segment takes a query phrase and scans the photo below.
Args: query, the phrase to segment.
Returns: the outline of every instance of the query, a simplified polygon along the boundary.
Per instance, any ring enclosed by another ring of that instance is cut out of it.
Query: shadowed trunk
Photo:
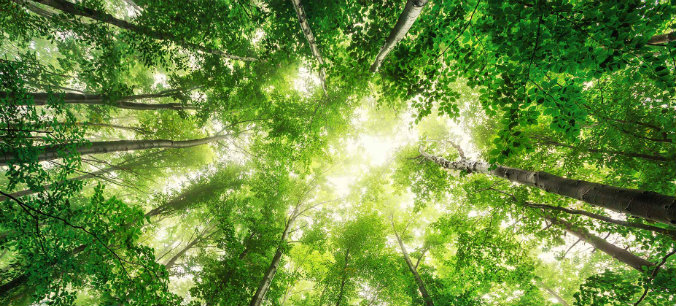
[[[671,32],[669,33],[660,35],[656,35],[651,38],[648,42],[647,44],[651,45],[660,44],[666,44],[672,41],[676,40],[676,32]]]
[[[580,200],[595,206],[609,209],[613,211],[669,224],[676,224],[676,198],[654,192],[622,188],[579,180],[568,179],[545,172],[530,171],[497,165],[492,170],[489,164],[484,162],[470,161],[465,159],[455,162],[451,162],[443,158],[431,155],[421,151],[420,153],[422,157],[447,169],[463,171],[467,173],[480,173],[503,178],[513,182],[541,189],[545,191]]]
[[[155,110],[170,109],[174,110],[189,109],[196,109],[196,107],[179,103],[166,103],[158,104],[131,102],[130,101],[154,98],[171,97],[176,95],[177,91],[173,90],[154,94],[144,94],[124,96],[112,101],[107,101],[107,97],[103,95],[97,94],[67,93],[29,93],[28,95],[32,97],[35,105],[46,105],[50,96],[63,98],[64,103],[71,104],[96,105],[108,105],[124,109],[139,110]],[[7,96],[4,92],[1,96]]]
[[[394,227],[394,223],[392,223],[393,230],[397,239],[399,245],[401,249],[403,256],[410,271],[414,277],[420,293],[426,306],[434,306],[433,300],[426,289],[424,283],[417,270],[417,264],[415,267],[412,263],[401,238]]]
[[[428,0],[408,0],[404,9],[393,29],[391,31],[386,41],[380,50],[375,60],[370,69],[373,72],[377,72],[387,55],[393,50],[397,43],[403,39],[413,24],[419,16],[424,6],[427,4]]]
[[[302,31],[308,42],[310,48],[313,55],[316,59],[319,65],[319,76],[321,83],[322,88],[325,94],[327,91],[326,86],[325,75],[325,71],[323,67],[324,61],[318,48],[316,42],[315,38],[311,29],[307,21],[306,15],[301,4],[300,0],[291,0],[298,18]]]
[[[156,140],[128,140],[114,141],[92,142],[88,144],[80,146],[76,150],[80,155],[84,155],[131,151],[161,148],[187,148],[225,139],[229,135],[219,135],[198,139],[179,141],[166,140],[162,139]],[[37,160],[42,161],[51,160],[60,158],[59,153],[65,151],[69,150],[68,145],[51,145],[36,148],[43,153],[38,154]],[[15,154],[11,153],[6,153],[0,157],[0,165],[6,165],[11,161],[15,159]]]
[[[565,306],[570,306],[570,304],[565,300],[557,293],[552,289],[548,287],[542,283],[538,281],[538,285],[543,289],[546,291],[553,297],[561,304]]]

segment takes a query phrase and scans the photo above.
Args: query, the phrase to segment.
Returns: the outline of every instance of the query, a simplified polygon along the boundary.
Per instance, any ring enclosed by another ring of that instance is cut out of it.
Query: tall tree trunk
[[[227,54],[219,50],[207,48],[197,44],[186,42],[167,33],[158,32],[148,28],[133,24],[129,22],[116,18],[108,13],[102,12],[63,0],[33,0],[33,2],[40,3],[68,14],[85,17],[115,26],[127,30],[156,39],[171,41],[186,48],[193,49],[235,60],[248,61],[256,61],[256,58],[248,57],[244,57]],[[22,5],[25,0],[12,0],[17,3]]]
[[[75,150],[81,155],[85,155],[142,150],[160,148],[187,148],[225,139],[229,135],[219,135],[204,138],[180,141],[164,140],[165,139],[154,140],[128,140],[114,141],[92,142],[87,145],[79,147]],[[59,152],[65,150],[68,145],[51,145],[37,148],[42,152],[38,156],[39,161],[53,160],[59,158]],[[5,153],[0,159],[0,165],[6,165],[11,161],[15,159],[15,154],[11,153]]]
[[[565,300],[557,293],[552,289],[545,285],[541,282],[538,281],[538,285],[543,289],[546,291],[553,297],[561,304],[565,306],[569,306],[570,304]]]
[[[426,289],[424,283],[417,270],[417,267],[413,265],[411,261],[408,253],[405,247],[401,238],[398,234],[394,226],[394,223],[392,223],[393,230],[397,239],[398,243],[400,246],[403,256],[410,271],[414,277],[420,293],[426,306],[434,306],[433,300]]]
[[[311,29],[307,21],[307,17],[305,13],[301,4],[300,0],[291,0],[298,18],[302,30],[309,44],[309,46],[313,55],[316,59],[319,65],[319,76],[321,83],[322,88],[325,94],[327,91],[326,86],[325,75],[325,71],[323,67],[324,61],[318,48],[316,42],[315,38]]]
[[[136,100],[154,98],[169,97],[174,96],[176,91],[171,90],[171,93],[167,92],[152,94],[144,94],[125,96],[113,101],[107,101],[105,96],[98,94],[66,93],[28,93],[33,99],[35,105],[46,105],[49,96],[58,96],[64,98],[64,103],[71,104],[100,105],[107,105],[114,106],[119,108],[137,110],[152,110],[171,109],[175,110],[188,109],[196,109],[196,107],[192,105],[186,105],[179,103],[167,103],[157,104],[130,102]]]
[[[377,72],[382,63],[389,53],[393,50],[397,43],[403,39],[413,24],[419,16],[424,6],[427,4],[428,0],[408,0],[404,9],[393,29],[391,31],[385,43],[382,47],[370,69],[373,72]]]
[[[648,42],[648,44],[652,45],[659,44],[666,44],[672,41],[676,40],[676,32],[671,32],[669,33],[660,35],[656,35],[651,38]]]
[[[610,243],[604,239],[594,235],[582,228],[574,226],[573,224],[555,217],[551,215],[545,214],[544,218],[555,224],[562,226],[565,230],[585,242],[593,246],[597,249],[609,255],[619,261],[641,272],[644,272],[643,267],[653,268],[655,264],[640,257],[624,249]]]
[[[177,260],[184,256],[186,252],[192,248],[199,243],[203,241],[216,233],[216,231],[206,235],[204,233],[194,239],[187,245],[176,254],[168,260],[166,264],[165,265],[166,269],[169,270],[175,265]]]
[[[491,171],[491,166],[484,162],[470,161],[465,159],[455,162],[451,162],[443,158],[427,154],[421,150],[420,153],[422,157],[447,169],[463,171],[467,173],[480,173],[503,178],[513,182],[541,189],[545,191],[580,200],[595,206],[659,222],[670,224],[676,224],[676,198],[654,192],[622,188],[579,180],[568,179],[545,172],[530,171],[497,165]]]
[[[266,271],[249,305],[252,306],[260,306],[262,303],[274,277],[276,273],[283,254],[283,247],[291,227],[295,219],[295,215],[289,218],[283,232],[279,243],[270,265]]]
[[[344,265],[342,278],[341,281],[341,285],[339,291],[338,298],[337,296],[336,306],[340,306],[344,293],[344,289],[347,279],[347,270],[349,259],[349,249],[347,249],[345,255],[344,261],[345,261]]]
[[[662,156],[658,155],[645,154],[641,153],[628,152],[612,150],[602,150],[590,148],[582,148],[562,143],[548,139],[540,139],[542,144],[568,148],[572,149],[577,150],[585,151],[591,153],[596,153],[612,155],[616,155],[634,158],[638,158],[655,161],[666,162],[672,161],[676,161],[675,159]]]
[[[127,126],[112,124],[99,123],[87,122],[78,122],[80,123],[75,123],[82,126],[87,126],[102,127],[116,129],[131,131],[136,133],[145,134],[151,134],[151,131],[142,128],[136,127]]]
[[[622,226],[651,231],[664,234],[676,238],[676,231],[671,229],[667,229],[647,224],[626,221],[614,219],[609,217],[597,214],[582,210],[571,209],[567,208],[543,204],[537,204],[528,202],[523,205],[534,208],[539,208],[547,210],[553,210],[565,212],[571,214],[583,215],[591,218],[610,223]]]

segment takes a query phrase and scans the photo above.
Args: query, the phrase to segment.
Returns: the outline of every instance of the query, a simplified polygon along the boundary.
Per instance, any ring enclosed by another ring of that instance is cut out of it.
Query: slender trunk
[[[203,52],[221,56],[234,60],[249,61],[256,61],[256,58],[248,57],[244,57],[227,54],[219,50],[207,48],[197,44],[186,42],[168,33],[160,32],[119,19],[107,13],[99,11],[69,2],[65,0],[33,0],[33,2],[40,3],[65,13],[89,18],[95,20],[156,39],[171,41],[185,48],[198,50]],[[26,0],[13,0],[15,2],[21,4]]]
[[[323,67],[324,61],[321,55],[317,46],[315,38],[311,29],[307,21],[305,13],[301,4],[300,0],[291,0],[298,18],[301,28],[309,44],[309,46],[313,55],[316,59],[319,65],[319,76],[324,93],[326,94],[327,91],[326,86],[325,75],[325,71]]]
[[[192,105],[186,105],[179,103],[166,103],[158,104],[131,102],[130,101],[153,98],[170,97],[175,95],[171,93],[164,92],[155,94],[145,94],[125,96],[113,101],[107,101],[105,96],[98,94],[66,93],[28,93],[33,99],[35,105],[46,105],[50,96],[63,97],[64,103],[71,104],[98,105],[108,105],[124,109],[139,110],[153,110],[170,109],[174,110],[197,109]],[[0,96],[7,96],[4,92]]]
[[[547,286],[540,282],[538,282],[540,287],[546,291],[552,296],[561,304],[565,306],[568,306],[571,305],[558,294],[553,290]]]
[[[200,242],[208,238],[217,232],[215,232],[215,231],[207,235],[204,235],[198,236],[171,258],[169,259],[165,265],[166,269],[169,270],[175,265],[177,260],[184,256],[186,252],[192,248]]]
[[[582,210],[571,209],[563,207],[553,206],[544,204],[526,203],[523,205],[534,208],[539,208],[549,210],[553,210],[565,212],[570,214],[574,214],[583,215],[595,219],[610,223],[615,224],[622,226],[651,231],[671,236],[676,238],[676,231],[671,229],[667,229],[647,224],[618,220],[605,216],[589,212]]]
[[[160,148],[187,148],[225,139],[229,135],[218,135],[204,138],[180,141],[164,140],[165,139],[153,140],[128,140],[114,141],[92,142],[88,144],[77,148],[77,152],[81,155],[85,155],[142,150]],[[38,161],[45,161],[60,158],[59,152],[69,150],[68,145],[51,145],[47,146],[37,147],[42,152],[38,156]],[[0,159],[0,165],[6,165],[17,157],[12,153],[5,153]]]
[[[666,44],[672,41],[676,40],[676,32],[671,32],[669,33],[660,35],[656,35],[651,38],[648,42],[647,44],[651,45],[660,44]]]
[[[262,303],[274,277],[276,273],[283,254],[283,247],[295,217],[291,217],[285,226],[284,230],[277,248],[270,265],[266,272],[249,304],[251,306],[260,306]]]
[[[145,134],[149,134],[152,132],[151,131],[136,127],[125,126],[112,124],[98,123],[86,122],[83,122],[79,123],[75,123],[82,126],[92,126],[109,128],[116,129],[131,131],[136,133]]]
[[[399,41],[402,40],[419,16],[424,6],[427,4],[428,0],[408,0],[404,9],[393,29],[391,31],[385,43],[382,47],[370,69],[373,72],[377,72],[382,63],[387,56],[394,48]]]
[[[443,158],[434,156],[421,151],[420,153],[422,157],[447,169],[463,171],[469,173],[476,172],[503,178],[513,182],[541,189],[545,191],[580,200],[595,206],[609,209],[616,212],[628,214],[646,219],[669,224],[676,224],[676,198],[654,192],[622,188],[579,180],[568,179],[545,172],[530,171],[497,165],[492,169],[489,163],[465,160],[451,162]]]
[[[574,226],[574,225],[568,222],[549,215],[544,214],[544,218],[555,224],[562,226],[565,230],[585,242],[593,246],[597,249],[609,255],[619,261],[641,272],[644,272],[644,267],[652,268],[656,265],[624,249],[614,245],[602,238],[594,235],[582,228]]]
[[[74,181],[85,180],[97,177],[101,175],[109,173],[117,169],[117,167],[112,166],[94,172],[85,174],[80,176],[69,179],[70,181]],[[31,189],[26,189],[9,194],[14,197],[17,198],[34,194],[39,192]],[[54,184],[44,185],[45,190],[49,190]],[[4,195],[0,195],[0,201],[3,201],[7,199]]]
[[[664,156],[647,154],[630,152],[619,151],[611,150],[602,150],[590,148],[581,148],[547,139],[541,139],[541,143],[550,145],[584,151],[592,153],[596,153],[612,155],[616,155],[634,158],[638,158],[655,161],[666,162],[670,161],[674,161],[674,159],[665,157]]]
[[[336,303],[336,306],[340,306],[344,292],[344,288],[347,280],[347,270],[349,259],[349,249],[347,249],[345,255],[344,261],[345,261],[344,265],[343,272],[340,289]]]
[[[143,8],[141,7],[132,0],[124,0],[125,3],[138,12],[144,11],[143,10]]]
[[[411,261],[407,251],[400,237],[396,231],[394,227],[394,222],[392,225],[396,237],[401,249],[403,256],[410,271],[414,277],[420,293],[426,306],[434,306],[433,300],[426,289],[425,285],[416,268]]]
[[[54,14],[54,13],[44,9],[31,3],[27,1],[20,4],[25,7],[25,8],[34,13],[45,18],[51,18]]]

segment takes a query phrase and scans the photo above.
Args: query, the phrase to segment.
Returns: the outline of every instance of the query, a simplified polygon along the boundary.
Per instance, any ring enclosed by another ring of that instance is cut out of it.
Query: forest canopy
[[[0,301],[0,305],[204,306],[437,305],[676,305],[676,130],[676,6],[673,1],[484,0],[316,1],[286,0],[0,0]]]

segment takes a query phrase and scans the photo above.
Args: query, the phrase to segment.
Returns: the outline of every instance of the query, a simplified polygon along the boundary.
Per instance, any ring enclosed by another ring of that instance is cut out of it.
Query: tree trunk
[[[325,94],[327,91],[326,86],[325,75],[325,71],[323,67],[324,61],[321,55],[317,46],[315,38],[311,29],[308,24],[306,16],[302,6],[300,0],[291,0],[298,18],[302,30],[309,44],[309,46],[313,55],[316,59],[319,65],[319,76],[321,83],[322,88]]]
[[[215,232],[215,231],[207,235],[204,235],[198,236],[171,258],[169,259],[165,265],[166,269],[169,270],[174,266],[177,260],[184,256],[186,252],[192,248],[200,242],[208,238],[217,232]]]
[[[81,155],[85,155],[142,150],[160,148],[187,148],[225,139],[229,135],[219,135],[205,138],[180,141],[164,140],[165,139],[153,140],[129,140],[113,141],[95,142],[76,148],[77,152]],[[38,161],[52,160],[59,158],[59,151],[68,150],[67,145],[51,145],[37,148],[43,152],[38,155]],[[15,154],[11,153],[5,153],[0,159],[0,165],[6,165],[11,161],[15,159]]]
[[[108,13],[102,12],[89,8],[74,4],[65,0],[32,0],[35,2],[43,4],[68,14],[85,17],[115,26],[127,30],[159,40],[164,40],[171,41],[186,48],[198,50],[203,52],[221,56],[234,60],[249,61],[256,61],[256,58],[248,57],[244,57],[227,54],[219,50],[207,48],[197,44],[186,42],[167,33],[158,32],[148,28],[133,24],[129,22],[116,18]],[[21,5],[25,0],[12,0]]]
[[[676,238],[676,230],[662,228],[647,224],[618,220],[605,216],[589,212],[582,210],[571,209],[563,207],[542,204],[528,203],[524,203],[524,205],[530,207],[535,208],[539,208],[549,210],[553,210],[565,212],[570,214],[574,214],[583,215],[595,219],[614,224],[622,226],[651,231],[667,235]]]
[[[391,31],[385,43],[382,47],[370,69],[373,72],[377,72],[382,63],[389,53],[393,50],[396,45],[407,33],[420,14],[424,6],[427,4],[428,0],[408,0],[404,9],[393,29]]]
[[[116,167],[112,166],[94,172],[85,174],[80,176],[68,179],[72,181],[84,180],[100,176],[101,175],[109,173],[117,169]],[[14,197],[17,198],[38,193],[39,192],[31,189],[27,189],[19,191],[9,194]],[[44,185],[45,190],[50,189],[54,184],[50,184],[45,186]],[[0,195],[0,201],[3,201],[7,199],[4,195]]]
[[[669,224],[676,224],[676,198],[653,192],[622,188],[579,180],[563,178],[546,172],[536,172],[496,165],[491,171],[489,163],[465,160],[451,162],[443,158],[434,156],[421,151],[420,153],[422,157],[447,169],[463,171],[469,173],[476,172],[503,178],[513,182],[541,189],[545,191],[580,200],[595,206],[612,210],[616,212],[628,214],[646,219]]]
[[[619,261],[643,273],[644,272],[643,267],[653,268],[656,265],[626,250],[614,245],[604,239],[590,233],[586,230],[575,226],[568,222],[546,214],[545,213],[544,218],[555,224],[562,226],[565,230],[585,242],[593,246],[597,249],[609,255]]]
[[[340,306],[344,292],[344,288],[347,280],[347,268],[349,260],[349,249],[347,249],[346,252],[344,260],[345,261],[344,265],[343,272],[340,289],[339,292],[336,303],[336,306]]]
[[[565,306],[568,306],[571,305],[558,294],[553,290],[542,283],[540,282],[538,282],[540,287],[546,291],[552,296],[561,304]]]
[[[419,274],[416,267],[412,263],[404,245],[403,242],[394,227],[394,223],[392,223],[393,230],[401,249],[403,256],[410,271],[414,277],[420,293],[426,306],[434,306],[433,300],[427,291],[422,279]]]
[[[251,306],[260,306],[262,303],[274,277],[278,268],[283,252],[284,243],[285,243],[292,224],[295,219],[295,216],[292,216],[286,224],[279,243],[270,265],[266,272],[249,304]]]
[[[666,44],[672,41],[676,40],[676,32],[671,32],[666,34],[660,35],[656,35],[651,38],[648,42],[647,44],[651,45],[660,44]]]
[[[79,123],[75,123],[82,126],[89,126],[102,127],[116,129],[131,131],[136,133],[145,134],[151,134],[151,131],[142,128],[126,126],[113,124],[98,123],[86,122],[83,122]]]
[[[139,110],[153,110],[170,109],[174,110],[189,109],[196,109],[196,107],[191,105],[186,105],[179,103],[170,103],[156,104],[132,102],[128,101],[152,98],[170,97],[174,95],[170,93],[144,94],[125,96],[113,101],[106,101],[105,96],[98,94],[64,93],[31,93],[28,95],[32,96],[35,105],[46,105],[49,96],[54,96],[63,97],[64,103],[73,104],[98,105],[109,105],[124,109]]]
[[[590,148],[581,148],[547,139],[540,139],[542,144],[568,148],[572,149],[577,150],[585,151],[591,153],[596,153],[612,155],[616,155],[634,158],[638,158],[655,161],[666,162],[670,162],[676,161],[672,158],[668,158],[663,156],[639,153],[629,152],[610,150],[601,150]]]

